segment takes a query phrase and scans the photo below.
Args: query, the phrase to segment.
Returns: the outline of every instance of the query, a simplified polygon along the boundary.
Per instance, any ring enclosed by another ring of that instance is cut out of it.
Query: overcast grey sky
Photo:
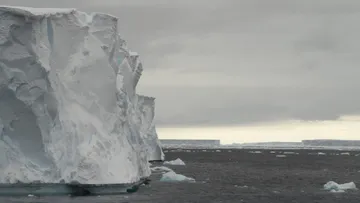
[[[120,32],[132,50],[140,53],[145,70],[138,86],[138,92],[144,94],[157,97],[157,122],[159,126],[237,125],[246,125],[261,122],[293,119],[316,120],[333,120],[342,115],[355,115],[360,113],[360,97],[358,93],[360,89],[360,39],[360,1],[355,0],[181,0],[57,0],[0,0],[0,4],[40,7],[75,7],[81,10],[106,12],[119,17]]]

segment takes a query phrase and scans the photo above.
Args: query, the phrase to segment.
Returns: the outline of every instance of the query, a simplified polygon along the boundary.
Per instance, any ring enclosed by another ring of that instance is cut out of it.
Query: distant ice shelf
[[[150,175],[149,160],[163,160],[164,156],[157,138],[154,121],[155,98],[136,95],[136,87],[143,69],[138,54],[129,50],[118,32],[118,20],[114,16],[98,13],[87,14],[73,9],[46,9],[0,6],[0,183],[28,183],[32,182],[53,183],[76,181],[83,184],[107,184],[134,183]]]

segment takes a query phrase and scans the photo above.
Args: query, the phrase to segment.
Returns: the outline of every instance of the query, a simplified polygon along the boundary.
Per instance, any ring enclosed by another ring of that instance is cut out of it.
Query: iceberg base
[[[147,183],[148,179],[143,179],[135,183],[129,184],[81,184],[51,183],[28,183],[6,184],[0,184],[0,196],[27,196],[31,195],[36,196],[82,196],[105,195],[115,195],[131,193],[135,192],[139,189],[140,185]]]

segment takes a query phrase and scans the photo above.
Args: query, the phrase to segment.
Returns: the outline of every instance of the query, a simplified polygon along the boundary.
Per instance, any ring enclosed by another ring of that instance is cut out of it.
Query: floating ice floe
[[[178,159],[170,161],[166,161],[165,160],[164,165],[185,165],[185,164],[179,157]]]
[[[324,189],[329,191],[332,192],[345,192],[347,190],[357,190],[357,188],[354,182],[345,183],[343,184],[339,184],[333,181],[331,181],[327,182],[324,186]]]
[[[287,155],[294,154],[295,154],[295,152],[285,152],[282,154],[289,154]]]
[[[263,152],[259,151],[249,151],[249,153],[257,154],[261,154]]]
[[[168,172],[162,175],[162,179],[161,177],[160,181],[165,182],[195,182],[195,179],[189,177],[183,176],[185,175],[178,174],[173,171],[169,171],[171,172]]]
[[[169,172],[173,170],[169,168],[164,166],[159,166],[151,168],[151,171],[154,172]]]

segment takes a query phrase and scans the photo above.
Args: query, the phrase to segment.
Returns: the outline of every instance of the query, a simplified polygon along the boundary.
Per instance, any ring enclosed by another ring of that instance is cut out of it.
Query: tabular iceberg
[[[159,145],[153,121],[154,111],[154,99],[137,95],[136,86],[142,71],[142,67],[137,54],[129,51],[124,40],[118,35],[117,18],[106,14],[94,13],[89,15],[74,9],[42,9],[0,6],[0,183],[29,182],[37,181],[44,182],[76,181],[89,184],[112,183],[132,183],[151,174],[147,161],[153,159],[163,159],[163,154]]]

